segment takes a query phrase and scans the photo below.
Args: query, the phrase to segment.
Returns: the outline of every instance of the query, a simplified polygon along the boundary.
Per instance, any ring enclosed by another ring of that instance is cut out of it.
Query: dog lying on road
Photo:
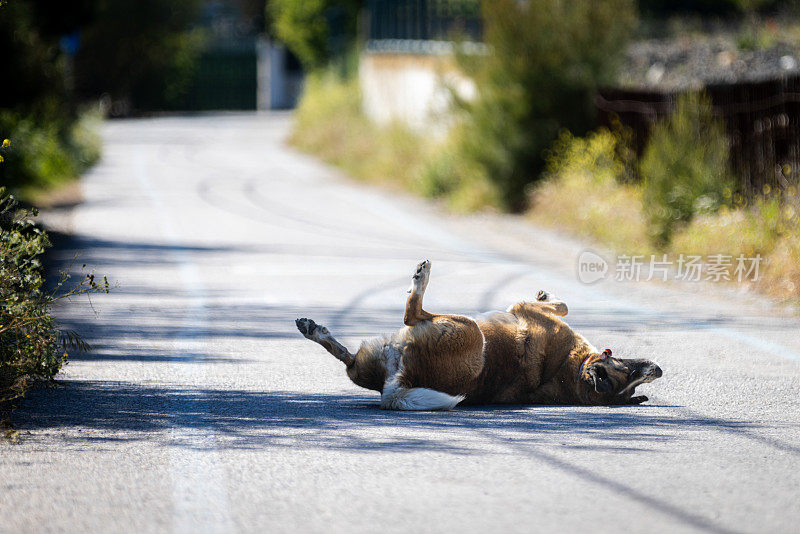
[[[604,405],[638,404],[647,400],[647,396],[633,396],[636,386],[658,379],[663,373],[655,363],[642,359],[620,359],[612,357],[610,349],[600,352],[561,320],[568,312],[567,305],[541,290],[535,302],[522,302],[512,305],[504,312],[490,312],[475,319],[457,315],[435,315],[422,309],[422,300],[430,275],[430,261],[422,261],[414,273],[404,316],[405,327],[394,334],[364,341],[356,354],[352,354],[330,334],[327,328],[305,318],[295,320],[297,327],[306,338],[318,343],[346,365],[348,375],[355,384],[381,393],[381,407],[386,409],[409,410],[451,409],[458,404],[535,404]]]

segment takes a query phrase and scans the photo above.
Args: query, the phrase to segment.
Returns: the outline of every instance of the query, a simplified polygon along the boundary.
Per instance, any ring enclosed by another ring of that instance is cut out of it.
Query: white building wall
[[[444,133],[452,122],[450,112],[450,92],[446,86],[451,85],[463,98],[472,98],[475,93],[474,83],[456,71],[450,56],[430,54],[412,54],[365,52],[360,59],[359,73],[364,113],[380,125],[398,120],[416,130],[437,135]]]

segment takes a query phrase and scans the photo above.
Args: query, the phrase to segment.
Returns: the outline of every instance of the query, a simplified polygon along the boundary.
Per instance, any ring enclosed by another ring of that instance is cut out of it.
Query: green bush
[[[356,35],[358,12],[361,2],[357,0],[304,0],[300,2],[293,0],[269,0],[266,9],[267,19],[271,21],[271,29],[279,40],[284,43],[296,55],[306,68],[310,69],[322,67],[333,57],[345,54],[351,47]]]
[[[10,401],[22,395],[34,379],[51,379],[67,359],[67,348],[86,348],[76,333],[60,331],[49,310],[53,303],[61,299],[78,295],[108,290],[107,279],[99,285],[92,274],[87,275],[66,291],[61,291],[68,279],[63,272],[54,291],[46,292],[39,256],[51,245],[46,233],[34,225],[31,219],[37,212],[21,209],[14,197],[7,194],[5,188],[0,188],[0,409]]]
[[[67,63],[59,51],[57,36],[71,30],[90,9],[82,2],[72,3],[68,8],[61,5],[46,6],[29,0],[18,0],[10,3],[0,2],[0,47],[3,51],[3,73],[10,82],[0,84],[0,139],[10,138],[15,142],[3,154],[4,161],[0,168],[0,183],[26,198],[35,190],[58,184],[67,179],[73,178],[99,158],[100,144],[95,122],[99,121],[99,113],[79,114],[70,93]]]
[[[609,0],[602,2],[587,2],[580,0],[544,0],[536,3],[511,0],[498,0],[483,3],[485,38],[490,50],[485,54],[459,55],[459,65],[476,84],[478,96],[474,101],[458,101],[464,128],[459,134],[459,156],[480,170],[497,188],[504,207],[515,211],[524,207],[526,188],[539,177],[544,167],[544,152],[555,140],[560,130],[566,128],[578,134],[585,132],[593,123],[594,111],[593,99],[597,85],[613,80],[615,63],[635,23],[636,4],[631,0]],[[441,183],[457,183],[461,177],[439,177]]]
[[[456,127],[449,135],[445,142],[437,145],[423,164],[422,168],[413,185],[415,191],[424,196],[434,198],[445,198],[450,208],[463,212],[502,207],[503,204],[499,196],[496,184],[487,178],[482,168],[461,155],[461,151],[466,133],[463,127]]]
[[[15,112],[5,111],[0,113],[0,137],[13,139],[13,143],[7,150],[4,156],[5,161],[0,166],[0,182],[27,197],[31,191],[54,186],[76,177],[99,159],[101,143],[97,130],[100,117],[99,112],[87,112],[77,120],[52,118],[48,121],[36,115],[22,115]]]
[[[729,152],[723,124],[714,118],[711,104],[708,98],[702,95],[690,94],[678,97],[674,112],[654,128],[640,164],[640,171],[644,187],[643,200],[649,223],[649,230],[654,242],[659,245],[667,244],[676,228],[689,222],[696,213],[712,213],[732,198],[733,184],[728,167]]]

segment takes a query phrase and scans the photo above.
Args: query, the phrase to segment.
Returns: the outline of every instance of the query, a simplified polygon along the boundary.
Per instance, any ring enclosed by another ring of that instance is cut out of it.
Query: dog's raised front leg
[[[323,346],[329,352],[349,367],[354,363],[355,359],[353,355],[340,343],[332,336],[326,327],[317,324],[312,320],[305,318],[296,319],[296,325],[299,331],[308,339],[316,342]]]
[[[404,324],[411,327],[421,321],[432,319],[433,315],[427,312],[422,309],[422,301],[429,279],[431,264],[430,260],[425,260],[419,263],[413,276],[411,285],[409,289],[410,294],[407,300],[404,318]]]

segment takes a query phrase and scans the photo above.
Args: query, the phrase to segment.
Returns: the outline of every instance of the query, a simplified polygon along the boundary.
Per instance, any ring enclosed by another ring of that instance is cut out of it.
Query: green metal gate
[[[257,103],[257,61],[255,41],[247,41],[235,46],[213,47],[203,53],[184,99],[184,110],[189,111],[222,110],[255,110]]]

